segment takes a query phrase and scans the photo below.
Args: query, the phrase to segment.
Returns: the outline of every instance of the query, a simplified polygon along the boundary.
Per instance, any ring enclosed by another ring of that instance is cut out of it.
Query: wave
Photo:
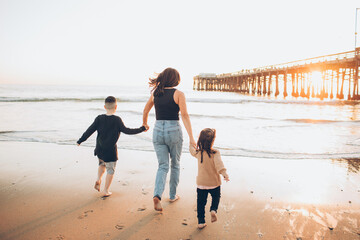
[[[242,116],[226,115],[213,115],[205,114],[191,113],[189,117],[196,118],[218,119],[222,119],[243,120],[252,120],[257,119],[255,120],[274,121],[278,121],[293,122],[297,123],[316,124],[321,124],[342,123],[349,123],[353,124],[354,123],[356,124],[360,122],[360,120],[349,120],[345,121],[337,120],[315,119],[279,119],[263,117],[246,117]],[[123,113],[127,113],[135,115],[142,116],[143,112],[142,111],[130,110],[121,110],[119,114],[120,115]],[[266,126],[269,127],[274,127],[278,128],[283,127],[289,128],[287,127],[297,127],[297,125],[282,125],[278,126]],[[89,108],[89,110],[99,112],[104,110],[105,109],[98,107],[100,108]],[[151,113],[150,113],[150,115],[155,115]]]
[[[251,149],[237,148],[231,147],[233,148],[227,148],[217,147],[221,152],[222,155],[229,156],[234,156],[253,157],[260,158],[283,159],[332,159],[347,158],[358,157],[360,153],[358,152],[336,152],[332,153],[328,152],[322,153],[315,153],[293,152],[282,152],[268,151]]]
[[[258,97],[249,98],[243,99],[245,98],[198,98],[189,96],[187,99],[187,102],[197,103],[230,104],[240,104],[253,103],[276,104],[289,104],[312,105],[332,105],[336,106],[341,105],[355,105],[360,104],[360,101],[333,100],[331,101],[309,100],[297,100],[289,99],[291,100],[279,99],[266,99]],[[35,97],[0,97],[0,102],[85,102],[100,101],[104,101],[104,97],[91,97],[87,98],[65,97],[45,97],[41,98]],[[140,102],[144,103],[148,100],[148,96],[133,96],[119,97],[117,98],[119,102]]]
[[[317,119],[285,119],[285,121],[290,121],[300,123],[311,123],[315,124],[320,123],[331,123],[344,122],[342,121],[329,120]]]
[[[105,97],[85,98],[63,97],[50,97],[40,98],[32,97],[28,98],[8,97],[0,97],[0,102],[83,102],[100,101],[104,101]],[[241,103],[252,102],[251,100],[224,99],[220,99],[202,98],[201,99],[195,98],[188,98],[187,100],[188,102],[203,103],[220,103],[237,104]],[[148,98],[144,96],[145,97],[123,97],[118,98],[116,99],[120,102],[143,102],[145,103],[148,99]],[[256,103],[258,101],[252,101]]]
[[[288,121],[293,121],[299,123],[314,123],[312,124],[321,123],[334,123],[339,121],[329,120],[313,119],[285,119]]]
[[[0,131],[0,134],[5,134],[14,133],[17,131]]]
[[[259,150],[239,148],[235,148],[217,147],[221,152],[221,156],[236,157],[252,158],[273,159],[295,160],[318,159],[322,159],[326,160],[333,159],[351,159],[358,158],[360,152],[345,152],[323,153],[314,153],[292,152],[278,152]],[[39,137],[16,137],[12,137],[0,138],[0,142],[24,142],[45,143],[49,143],[61,145],[74,145],[76,141],[75,139],[47,139]],[[152,139],[142,139],[138,142],[135,141],[127,144],[118,144],[118,148],[122,149],[140,151],[149,151],[154,152],[153,146],[151,143]],[[95,147],[95,143],[90,142],[86,142],[82,144],[85,147]],[[188,146],[183,146],[183,152],[188,153]]]
[[[191,112],[190,117],[203,118],[221,119],[229,119],[242,120],[246,120],[250,118],[245,118],[233,116],[227,115],[212,115],[200,114],[196,114],[192,113]]]
[[[0,102],[85,102],[100,101],[104,101],[105,98],[101,97],[102,98],[74,98],[70,97],[68,98],[64,97],[56,98],[20,98],[4,97],[0,97]],[[148,99],[140,97],[138,98],[118,98],[118,102],[144,102]]]
[[[247,118],[239,117],[228,115],[214,115],[200,114],[192,113],[191,112],[190,117],[198,118],[202,118],[221,119],[225,119],[244,120],[249,120],[252,118]],[[143,115],[143,111],[129,110],[120,110],[118,114],[120,117],[123,113],[127,113],[135,115],[142,116]],[[99,112],[105,110],[102,108],[89,108],[89,110]],[[255,119],[270,120],[275,120],[273,119],[267,118],[262,118],[260,117]],[[156,114],[150,113],[148,114],[151,116]]]
[[[346,143],[346,145],[351,146],[355,146],[359,147],[360,145],[360,138],[356,139],[354,139]]]
[[[254,96],[250,96],[242,95],[247,97],[246,99],[242,98],[200,98],[188,97],[187,100],[188,102],[203,103],[216,103],[239,104],[254,103],[277,104],[288,104],[309,105],[331,105],[335,106],[348,105],[356,105],[360,104],[360,100],[351,101],[345,100],[313,100],[291,99],[277,99],[263,98]]]
[[[0,131],[0,134],[11,134],[16,133],[14,134],[19,133],[31,133],[46,132],[57,132],[57,130],[45,130],[29,131],[31,130],[27,131],[18,131],[12,130],[8,130],[6,131]]]
[[[338,123],[356,123],[360,122],[359,120],[350,120],[346,121],[336,120],[316,119],[285,119],[285,121],[289,121],[299,123],[319,124],[323,124]]]

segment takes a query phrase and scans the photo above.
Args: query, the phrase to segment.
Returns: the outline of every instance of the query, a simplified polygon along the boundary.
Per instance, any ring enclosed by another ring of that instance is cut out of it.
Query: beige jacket
[[[189,148],[191,155],[197,158],[198,162],[198,168],[197,185],[200,186],[219,186],[221,185],[221,181],[220,174],[224,175],[222,176],[227,176],[226,169],[221,159],[221,156],[219,150],[214,154],[213,153],[209,159],[208,155],[204,150],[203,155],[203,161],[201,164],[201,152],[197,153],[195,147],[191,146]]]

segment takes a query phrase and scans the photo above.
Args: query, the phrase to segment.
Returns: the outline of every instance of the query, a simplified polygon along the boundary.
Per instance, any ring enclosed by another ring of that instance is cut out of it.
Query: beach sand
[[[217,222],[211,224],[208,210],[211,198],[208,199],[206,218],[208,226],[202,230],[197,230],[196,205],[196,189],[195,180],[197,171],[196,160],[187,153],[183,154],[181,162],[181,173],[178,193],[182,198],[173,204],[168,201],[168,184],[166,187],[162,202],[164,210],[161,214],[153,210],[152,195],[157,165],[155,153],[120,149],[116,172],[111,189],[113,196],[104,199],[93,187],[97,172],[97,160],[93,155],[93,148],[42,143],[0,142],[0,162],[1,166],[0,183],[0,239],[144,239],[156,240],[167,239],[287,239],[304,240],[309,239],[352,240],[360,239],[360,174],[347,166],[348,162],[328,160],[287,160],[222,157],[230,175],[230,182],[223,184]]]

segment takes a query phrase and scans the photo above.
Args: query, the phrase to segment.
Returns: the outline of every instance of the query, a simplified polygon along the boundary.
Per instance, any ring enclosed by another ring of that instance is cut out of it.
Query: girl
[[[169,170],[169,165],[171,165],[170,184],[170,202],[174,202],[180,198],[176,193],[179,181],[180,167],[180,158],[182,150],[183,137],[180,123],[179,122],[179,112],[189,137],[189,141],[192,146],[196,144],[192,134],[191,124],[189,115],[187,111],[185,94],[175,88],[180,82],[180,76],[177,70],[168,67],[155,78],[150,79],[149,85],[152,87],[152,93],[143,111],[143,124],[148,130],[148,116],[152,107],[155,106],[156,120],[153,132],[153,143],[158,161],[158,168],[156,176],[153,201],[155,211],[162,211],[161,201],[165,186],[167,174]],[[168,163],[171,158],[171,164]]]
[[[212,148],[213,146],[216,135],[216,129],[205,128],[201,132],[198,140],[196,150],[193,145],[190,144],[190,154],[198,159],[197,193],[197,208],[198,228],[201,229],[206,226],[205,219],[205,207],[207,200],[208,193],[210,193],[212,197],[212,203],[210,208],[211,216],[211,222],[215,222],[217,219],[216,215],[220,199],[220,187],[221,183],[220,174],[222,175],[226,181],[229,181],[229,178],[223,163],[221,159],[220,152]]]

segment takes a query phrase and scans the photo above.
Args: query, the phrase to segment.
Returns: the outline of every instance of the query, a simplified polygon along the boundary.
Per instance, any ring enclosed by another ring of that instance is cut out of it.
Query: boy
[[[116,165],[116,161],[118,160],[117,147],[117,142],[119,138],[121,132],[128,134],[137,134],[147,130],[144,126],[139,128],[131,129],[126,127],[120,117],[114,115],[116,111],[117,107],[117,102],[115,97],[110,96],[105,99],[105,103],[104,107],[106,111],[106,114],[103,114],[96,117],[94,121],[91,125],[84,133],[81,138],[77,142],[78,146],[83,142],[87,140],[96,130],[97,132],[96,147],[94,151],[94,155],[98,157],[99,161],[98,176],[94,188],[100,192],[100,187],[103,174],[107,171],[105,186],[103,193],[105,198],[112,194],[109,190],[113,177]]]

